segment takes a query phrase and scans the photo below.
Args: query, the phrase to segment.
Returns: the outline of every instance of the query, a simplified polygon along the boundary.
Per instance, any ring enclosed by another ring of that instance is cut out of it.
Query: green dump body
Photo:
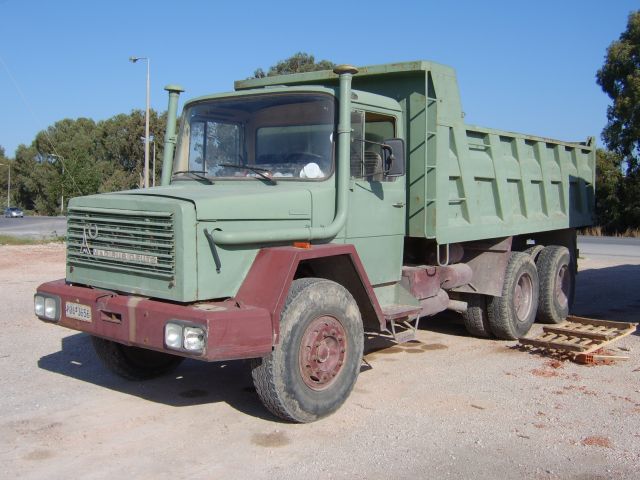
[[[595,174],[595,142],[591,136],[584,142],[568,142],[474,126],[465,124],[455,72],[452,68],[431,62],[420,61],[364,67],[353,78],[354,96],[363,91],[386,96],[398,101],[403,110],[407,160],[407,203],[406,236],[433,239],[442,244],[461,242],[586,226],[593,223]],[[338,76],[329,71],[307,73],[236,81],[236,90],[279,85],[322,85],[336,87]]]

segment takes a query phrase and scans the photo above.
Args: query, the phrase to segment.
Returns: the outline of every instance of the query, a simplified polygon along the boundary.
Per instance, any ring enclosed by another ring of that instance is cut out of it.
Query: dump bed
[[[359,73],[353,77],[353,89],[384,95],[397,100],[404,111],[407,159],[407,236],[436,239],[441,244],[585,226],[593,222],[595,170],[595,142],[591,136],[586,142],[569,142],[467,125],[464,122],[456,76],[453,68],[429,62],[409,62],[359,68]],[[236,82],[236,90],[277,84],[290,85],[312,84],[335,86],[338,77],[330,70],[241,81]]]

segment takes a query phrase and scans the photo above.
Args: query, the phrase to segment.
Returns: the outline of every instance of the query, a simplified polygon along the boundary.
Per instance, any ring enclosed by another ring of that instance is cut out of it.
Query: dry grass
[[[606,231],[600,226],[592,226],[581,229],[579,232],[581,235],[592,236],[604,236],[623,237],[627,237],[640,238],[640,229],[636,229],[628,228],[622,232],[610,232]]]
[[[65,237],[57,237],[45,239],[36,239],[24,237],[20,237],[8,235],[0,235],[0,246],[9,245],[32,245],[41,244],[56,243],[60,243],[65,241]]]

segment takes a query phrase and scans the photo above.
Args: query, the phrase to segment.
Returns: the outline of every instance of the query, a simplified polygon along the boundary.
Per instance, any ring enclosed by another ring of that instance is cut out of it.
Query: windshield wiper
[[[263,168],[246,165],[241,165],[226,163],[221,163],[217,166],[249,170],[255,173],[262,178],[272,183],[273,184],[277,184],[276,180],[274,179],[271,171],[267,169]]]
[[[211,179],[204,175],[205,171],[184,170],[182,171],[177,171],[173,173],[172,178],[172,179],[177,175],[189,175],[198,179],[204,180],[210,184],[214,183]]]

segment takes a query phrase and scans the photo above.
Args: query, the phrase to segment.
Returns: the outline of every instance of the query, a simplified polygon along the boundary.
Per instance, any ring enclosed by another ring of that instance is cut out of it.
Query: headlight
[[[36,316],[43,320],[52,321],[58,321],[60,317],[60,313],[59,309],[60,303],[60,298],[56,296],[52,296],[40,294],[36,294],[34,297],[34,309]]]
[[[48,319],[54,320],[57,316],[57,307],[55,299],[51,298],[45,298],[44,307],[44,316]]]
[[[168,348],[197,354],[204,352],[206,345],[206,330],[205,328],[179,321],[172,321],[165,324],[164,334],[165,346]]]
[[[172,323],[167,323],[165,327],[165,343],[167,347],[175,349],[181,349],[183,343],[182,339],[183,337],[182,326],[178,324]]]
[[[204,329],[197,327],[184,327],[184,346],[185,350],[192,351],[200,351],[204,350],[205,342],[205,338]]]
[[[45,316],[44,315],[45,309],[45,298],[39,295],[34,296],[34,308],[36,316],[41,317]]]

